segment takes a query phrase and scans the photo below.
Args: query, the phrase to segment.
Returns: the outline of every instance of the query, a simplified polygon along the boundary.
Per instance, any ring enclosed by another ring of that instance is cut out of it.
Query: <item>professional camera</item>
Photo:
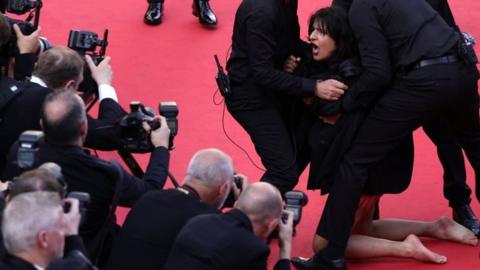
[[[19,144],[17,156],[17,161],[18,167],[24,169],[31,168],[37,163],[38,159],[37,153],[41,144],[44,142],[44,136],[43,132],[39,131],[33,131],[25,131],[20,135],[19,140]]]
[[[143,122],[147,122],[150,126],[152,130],[154,130],[160,127],[160,122],[154,118],[155,114],[153,110],[150,108],[145,107],[143,103],[137,101],[130,103],[130,113],[123,117],[120,122],[121,132],[121,137],[124,149],[133,153],[142,153],[151,152],[154,148],[150,141],[149,134],[143,129]],[[177,134],[178,128],[177,122],[178,109],[175,102],[162,102],[159,106],[159,113],[167,119],[167,124],[171,132],[170,134],[169,149],[173,149],[173,137]]]
[[[79,202],[79,210],[81,217],[81,225],[84,221],[87,208],[90,203],[90,197],[89,193],[72,191],[67,196],[67,198],[73,198],[78,200]],[[71,205],[67,202],[65,202],[63,206],[64,212],[66,213],[70,212]]]
[[[2,46],[0,64],[3,68],[2,73],[2,77],[6,75],[9,58],[10,58],[18,54],[17,41],[17,37],[12,25],[17,24],[24,35],[29,35],[37,29],[39,24],[40,12],[42,5],[42,1],[16,0],[9,0],[7,4],[7,11],[21,16],[29,11],[31,11],[27,18],[24,20],[13,19],[6,16],[11,28],[11,32],[10,39]],[[40,48],[38,53],[42,52],[52,47],[46,38],[40,36],[39,41]],[[34,20],[33,25],[31,22],[33,18]]]
[[[285,194],[285,204],[284,208],[287,210],[292,211],[294,214],[293,220],[294,226],[298,224],[300,222],[302,214],[302,208],[308,203],[308,199],[307,195],[303,192],[299,191],[290,191],[286,193]]]
[[[86,31],[70,30],[68,41],[68,47],[76,51],[82,56],[89,55],[95,64],[96,65],[103,61],[108,43],[108,29],[104,29],[103,39],[99,39],[98,34],[90,31]],[[79,86],[79,91],[82,92],[82,97],[87,105],[87,111],[91,109],[91,108],[98,99],[98,86],[94,79],[92,78],[90,70],[87,65],[84,69],[84,78],[82,82]],[[100,47],[99,51],[97,53],[97,47]]]
[[[288,210],[293,212],[294,216],[293,217],[293,234],[296,235],[296,225],[300,222],[302,214],[302,208],[308,203],[308,199],[307,195],[303,192],[299,191],[290,191],[285,194],[284,198],[285,202],[284,209]],[[279,231],[280,230],[276,229],[268,236],[267,241],[269,242],[274,239],[278,238]],[[282,214],[281,218],[281,222],[286,223],[288,216]]]
[[[7,9],[8,12],[13,13],[18,15],[22,15],[33,9],[38,9],[42,7],[42,1],[40,0],[35,1],[27,0],[8,0]]]

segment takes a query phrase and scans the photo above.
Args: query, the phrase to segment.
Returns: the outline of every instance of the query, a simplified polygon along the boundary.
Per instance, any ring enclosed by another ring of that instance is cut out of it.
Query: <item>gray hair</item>
[[[37,191],[21,194],[14,197],[7,205],[3,213],[2,226],[2,231],[5,247],[8,252],[12,254],[17,254],[21,252],[27,252],[36,247],[36,239],[39,232],[52,230],[59,221],[61,217],[62,210],[60,197],[58,193],[54,192]]]
[[[204,184],[208,186],[215,186],[217,187],[229,180],[233,180],[233,176],[234,172],[233,164],[231,158],[221,150],[210,148],[212,149],[205,149],[201,150],[194,154],[190,162],[187,170],[187,174],[195,178],[200,181]]]

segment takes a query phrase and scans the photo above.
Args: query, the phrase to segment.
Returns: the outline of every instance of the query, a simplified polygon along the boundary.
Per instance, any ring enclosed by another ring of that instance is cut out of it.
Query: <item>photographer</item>
[[[15,178],[14,182],[9,183],[8,189],[3,192],[2,197],[2,203],[7,203],[12,200],[15,196],[26,193],[38,191],[44,191],[57,193],[62,198],[66,195],[64,187],[60,183],[51,173],[44,169],[42,164],[40,168],[28,171]],[[78,235],[78,223],[73,222],[66,232],[65,245],[65,255],[75,250],[84,254],[86,253],[82,240]],[[0,260],[3,260],[6,252],[2,236],[0,231]],[[4,206],[2,206],[0,212],[3,212]],[[73,213],[72,218],[75,216]]]
[[[86,114],[83,102],[79,96],[69,91],[63,91],[48,95],[44,104],[42,116],[42,125],[45,135],[46,143],[40,147],[38,154],[38,163],[54,162],[61,166],[65,180],[68,185],[68,191],[77,191],[89,193],[92,200],[87,209],[87,214],[85,221],[80,230],[80,234],[84,240],[90,256],[97,257],[99,245],[110,248],[98,242],[106,225],[114,231],[116,227],[115,220],[107,220],[114,196],[118,199],[118,205],[131,207],[137,199],[149,190],[162,189],[168,173],[169,153],[167,149],[170,131],[167,126],[165,118],[157,116],[161,123],[161,127],[150,132],[150,140],[155,148],[151,154],[150,161],[143,179],[138,179],[117,166],[113,164],[88,155],[82,149],[88,130]],[[17,147],[12,147],[9,157],[8,167],[6,171],[8,179],[16,175],[19,169],[13,161],[16,160]],[[150,127],[144,122],[144,130],[150,131]]]
[[[8,70],[9,76],[19,81],[27,80],[31,76],[39,50],[39,46],[40,28],[27,35],[23,34],[19,26],[10,22],[7,16],[0,14],[0,44],[2,45],[0,55],[3,60],[3,65],[5,65]],[[14,55],[10,55],[5,46],[9,42],[15,42],[15,40],[11,41],[12,37],[15,33],[16,39],[16,45],[19,51]],[[14,74],[11,74],[12,70]]]
[[[41,54],[33,72],[31,82],[16,82],[12,84],[0,84],[0,91],[8,91],[12,88],[21,90],[0,112],[0,136],[2,140],[0,144],[0,171],[3,167],[6,155],[10,147],[24,130],[40,130],[40,120],[42,104],[49,93],[53,92],[68,91],[75,92],[83,78],[84,61],[78,53],[68,48],[56,47]],[[111,86],[112,72],[109,62],[111,58],[107,57],[96,67],[87,55],[86,59],[93,77],[99,86],[100,105],[98,120],[88,116],[89,133],[85,142],[86,147],[104,150],[113,150],[121,147],[119,131],[118,127],[112,125],[126,113],[117,102],[116,90]]]
[[[164,190],[151,192],[141,198],[130,211],[123,225],[106,268],[115,270],[130,269],[162,269],[169,254],[175,239],[182,227],[192,218],[201,214],[220,214],[220,209],[229,193],[233,189],[238,197],[240,190],[233,184],[234,170],[231,158],[221,151],[216,149],[205,149],[199,151],[192,157],[182,186],[175,189]],[[247,180],[245,176],[240,176],[242,189],[247,187]]]
[[[24,193],[14,196],[8,204],[3,215],[2,232],[4,239],[5,246],[8,252],[0,263],[0,268],[6,270],[14,269],[17,270],[41,268],[46,269],[53,269],[48,266],[53,262],[60,265],[66,261],[68,261],[71,270],[92,269],[84,266],[89,262],[78,258],[82,256],[80,251],[71,250],[63,260],[64,246],[67,245],[65,235],[70,235],[78,233],[78,228],[80,220],[78,205],[78,201],[74,199],[65,199],[65,202],[71,205],[69,213],[63,213],[62,204],[58,192],[37,191]]]
[[[268,246],[264,243],[269,235],[278,227],[279,233],[280,259],[275,266],[274,270],[290,269],[291,244],[293,227],[293,212],[282,210],[282,199],[279,191],[273,186],[267,183],[255,183],[250,185],[243,191],[235,205],[234,209],[222,215],[201,215],[190,220],[179,233],[165,266],[164,270],[175,269],[239,269],[267,269],[267,262],[270,251]]]

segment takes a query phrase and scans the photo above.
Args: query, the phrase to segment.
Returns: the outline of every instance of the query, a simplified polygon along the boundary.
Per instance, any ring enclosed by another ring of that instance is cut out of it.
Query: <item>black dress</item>
[[[328,193],[331,185],[335,178],[340,164],[344,155],[348,150],[368,111],[367,105],[355,100],[355,94],[347,91],[344,97],[338,101],[331,102],[315,98],[303,121],[312,123],[308,135],[308,146],[310,154],[310,168],[307,189],[320,189],[323,195]],[[401,193],[408,187],[412,176],[414,147],[412,135],[406,137],[402,143],[384,159],[376,164],[370,169],[367,183],[364,190],[365,194]],[[307,76],[319,80],[336,79],[350,85],[354,84],[361,71],[357,59],[348,59],[338,63],[318,62],[310,60],[299,71]],[[334,115],[339,113],[343,114],[334,125],[324,123],[318,116]]]

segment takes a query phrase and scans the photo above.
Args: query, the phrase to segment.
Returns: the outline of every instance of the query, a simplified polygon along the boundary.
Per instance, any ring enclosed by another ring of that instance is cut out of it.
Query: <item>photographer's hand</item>
[[[234,197],[235,201],[238,200],[239,197],[242,191],[246,189],[249,184],[247,176],[240,174],[235,174],[235,176],[239,177],[241,181],[241,189],[239,189],[235,183],[232,185],[232,189],[234,193]]]
[[[316,85],[315,94],[317,96],[325,100],[338,100],[344,93],[348,88],[348,86],[341,82],[333,79],[328,79],[330,80],[321,81],[317,81]]]
[[[92,77],[99,86],[103,84],[111,85],[112,84],[113,72],[111,67],[109,63],[110,63],[111,58],[108,56],[105,57],[102,62],[100,62],[98,66],[93,62],[92,58],[88,55],[86,55],[86,61],[91,71]]]
[[[39,49],[39,43],[40,27],[29,35],[24,35],[17,24],[13,24],[13,28],[17,37],[17,44],[19,51],[20,54],[33,53],[37,53]]]
[[[78,235],[79,227],[81,219],[81,215],[79,209],[79,202],[77,199],[71,198],[66,198],[63,202],[70,204],[70,208],[69,212],[64,214],[64,225],[65,235],[68,236],[74,235]]]
[[[291,257],[291,250],[293,231],[293,221],[294,213],[291,211],[287,210],[283,210],[282,212],[282,216],[286,215],[287,217],[286,222],[284,222],[281,217],[279,223],[279,239],[280,255],[280,259],[290,259]]]
[[[159,120],[161,125],[160,128],[159,128],[155,130],[151,130],[150,126],[145,121],[143,124],[144,129],[148,132],[152,131],[151,132],[150,135],[150,139],[154,147],[164,147],[168,149],[169,146],[170,130],[168,127],[166,119],[162,116],[156,116],[155,118]]]

